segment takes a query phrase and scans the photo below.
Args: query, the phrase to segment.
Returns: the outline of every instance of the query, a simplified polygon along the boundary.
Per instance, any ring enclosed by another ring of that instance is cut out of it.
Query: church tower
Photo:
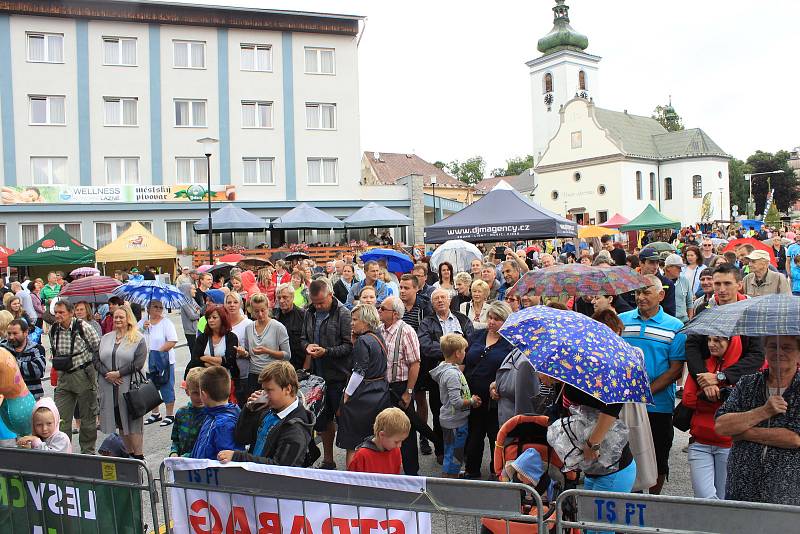
[[[533,136],[533,153],[536,164],[559,127],[559,108],[575,96],[597,99],[599,86],[598,65],[601,58],[584,52],[588,45],[588,38],[574,30],[569,24],[568,7],[563,0],[556,0],[556,4],[552,9],[554,13],[554,25],[551,31],[539,40],[537,48],[543,55],[526,63],[530,69],[532,104]]]

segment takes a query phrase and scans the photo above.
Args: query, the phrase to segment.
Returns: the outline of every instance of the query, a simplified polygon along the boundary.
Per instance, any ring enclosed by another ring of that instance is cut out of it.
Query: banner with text
[[[212,486],[208,490],[170,487],[170,499],[174,534],[202,534],[227,532],[278,534],[431,534],[431,514],[382,508],[379,503],[372,507],[333,504],[314,494],[314,480],[361,487],[387,488],[386,476],[344,472],[323,472],[309,469],[287,468],[247,463],[222,465],[216,462],[175,459],[167,459],[166,463],[173,471],[175,481]],[[309,500],[299,500],[214,491],[216,468],[240,468],[249,471],[282,476],[301,477],[309,484]],[[398,491],[408,491],[416,494],[424,490],[424,478],[396,476],[390,484]]]
[[[190,185],[113,185],[91,186],[51,185],[8,186],[0,187],[0,204],[21,204],[44,203],[54,204],[73,203],[102,203],[111,202],[128,203],[190,201],[208,201],[207,190],[204,185],[194,184]],[[223,186],[212,186],[212,201],[236,201],[236,190],[233,184]]]

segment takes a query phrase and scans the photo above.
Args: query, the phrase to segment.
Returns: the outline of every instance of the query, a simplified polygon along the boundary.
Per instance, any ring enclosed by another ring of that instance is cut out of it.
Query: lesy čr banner
[[[421,477],[387,476],[337,471],[320,471],[311,469],[289,468],[248,463],[220,464],[216,461],[169,458],[165,462],[174,477],[174,482],[204,486],[208,489],[170,488],[170,503],[173,532],[177,534],[255,533],[262,534],[431,534],[431,514],[402,510],[387,509],[377,502],[375,507],[330,504],[315,487],[315,481],[355,486],[406,491],[418,494],[425,491],[425,479]],[[259,496],[214,491],[216,471],[233,468],[264,474],[264,483]],[[309,500],[298,500],[270,497],[270,475],[301,478],[308,484]]]
[[[208,192],[205,186],[198,184],[190,185],[111,185],[93,186],[49,185],[7,186],[0,187],[0,204],[31,204],[38,203],[53,204],[76,203],[104,203],[108,202],[127,203],[186,201],[197,201],[208,200]],[[234,185],[212,186],[212,201],[236,201],[236,191]]]

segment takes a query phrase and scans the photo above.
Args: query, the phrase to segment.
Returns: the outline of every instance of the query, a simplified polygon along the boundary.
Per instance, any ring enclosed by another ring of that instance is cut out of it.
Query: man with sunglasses
[[[701,253],[703,260],[703,264],[708,268],[714,260],[718,257],[713,250],[713,243],[710,237],[705,237],[702,242],[701,249]]]

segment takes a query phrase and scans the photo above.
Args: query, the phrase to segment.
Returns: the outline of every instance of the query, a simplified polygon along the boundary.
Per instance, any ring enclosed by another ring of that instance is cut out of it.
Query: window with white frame
[[[58,63],[63,63],[63,42],[64,38],[63,34],[39,33],[27,33],[27,45],[28,61],[35,62]]]
[[[175,126],[180,127],[206,127],[206,100],[181,100],[175,99]]]
[[[0,224],[0,246],[7,246],[7,242],[6,225],[4,224]]]
[[[177,41],[173,41],[174,49],[174,67],[178,68],[201,69],[205,68],[205,49],[206,43],[201,41]]]
[[[137,42],[136,38],[109,37],[103,37],[103,59],[104,65],[121,66],[135,66],[137,63]]]
[[[336,104],[326,103],[306,103],[307,129],[336,129]]]
[[[335,74],[335,53],[333,48],[325,48],[305,47],[305,72],[309,74]]]
[[[702,177],[699,175],[694,175],[692,178],[693,198],[702,198],[703,194]]]
[[[55,227],[60,227],[68,233],[72,237],[78,240],[82,240],[81,231],[81,223],[39,223],[37,224],[19,224],[21,241],[23,248],[31,246],[37,241],[42,238]]]
[[[29,97],[30,117],[30,124],[35,125],[65,125],[65,96],[52,96],[36,95]]]
[[[175,247],[180,252],[186,253],[190,249],[201,250],[206,248],[204,236],[200,234],[196,234],[193,229],[193,224],[197,221],[166,221],[166,242]]]
[[[131,184],[135,185],[139,183],[139,157],[106,157],[105,161],[106,183],[110,185],[116,185]]]
[[[308,183],[311,185],[334,185],[338,183],[338,158],[308,158]]]
[[[242,124],[243,128],[273,128],[272,115],[272,102],[262,101],[242,101]]]
[[[176,160],[176,183],[181,184],[207,184],[208,176],[207,162],[206,158],[192,158],[178,157]]]
[[[249,71],[272,72],[272,49],[271,45],[263,45],[241,43],[240,47],[241,53],[241,70]]]
[[[243,158],[243,184],[248,185],[274,185],[274,179],[273,170],[274,158],[266,158],[260,157],[258,158]]]
[[[104,121],[105,126],[138,126],[138,98],[104,97]]]
[[[31,157],[32,181],[33,185],[62,185],[67,183],[67,157]]]
[[[114,222],[95,222],[95,247],[100,248],[114,241],[133,224],[129,221],[118,221]],[[149,221],[139,221],[148,231],[152,231],[152,223]]]

